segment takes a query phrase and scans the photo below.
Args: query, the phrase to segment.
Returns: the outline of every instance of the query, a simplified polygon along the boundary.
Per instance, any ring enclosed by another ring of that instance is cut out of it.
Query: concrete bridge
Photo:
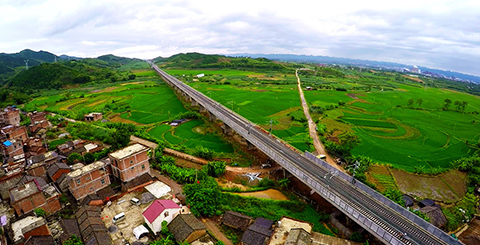
[[[155,64],[151,63],[152,67],[162,78],[168,84],[194,106],[198,106],[201,112],[207,112],[211,121],[220,120],[224,123],[223,127],[226,134],[234,131],[246,139],[249,145],[256,147],[308,186],[354,221],[386,244],[462,244],[446,233],[407,210],[386,198],[382,195],[352,178],[351,176],[337,170],[325,162],[308,153],[303,154],[297,151],[279,139],[227,108],[159,69]]]

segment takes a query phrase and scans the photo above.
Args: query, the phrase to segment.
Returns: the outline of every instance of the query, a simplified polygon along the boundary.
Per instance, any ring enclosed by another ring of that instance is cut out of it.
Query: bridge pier
[[[199,105],[199,111],[200,113],[207,112],[206,108],[201,105]]]
[[[217,117],[213,114],[210,112],[208,112],[208,116],[210,121],[215,122],[217,119]]]
[[[246,139],[247,145],[247,149],[250,150],[254,151],[258,149],[257,148],[252,143],[247,140]]]
[[[198,102],[193,99],[191,99],[191,106],[194,107],[198,106],[199,105]]]
[[[229,126],[227,124],[223,123],[224,124],[220,127],[223,129],[223,133],[226,135],[230,135],[229,136],[233,134],[233,129]]]

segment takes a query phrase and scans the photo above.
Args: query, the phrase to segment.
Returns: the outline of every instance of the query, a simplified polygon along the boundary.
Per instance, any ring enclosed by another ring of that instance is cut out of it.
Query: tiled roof
[[[143,213],[143,216],[151,223],[153,223],[156,218],[166,209],[180,209],[180,208],[176,203],[171,200],[168,200],[158,199],[152,203]]]

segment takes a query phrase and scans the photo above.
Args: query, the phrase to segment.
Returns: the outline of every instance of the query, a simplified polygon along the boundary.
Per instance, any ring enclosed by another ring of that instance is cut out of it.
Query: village
[[[240,243],[245,245],[284,244],[354,244],[354,242],[320,234],[312,231],[313,224],[307,222],[285,217],[278,221],[250,217],[233,211],[227,211],[214,221],[195,217],[186,204],[181,186],[150,167],[149,161],[155,152],[156,144],[143,139],[132,136],[128,146],[109,153],[104,157],[86,165],[85,157],[87,153],[101,153],[105,146],[100,143],[77,139],[70,139],[49,152],[45,134],[50,128],[57,127],[47,120],[47,112],[24,113],[15,107],[7,107],[0,112],[0,151],[3,161],[0,176],[0,218],[2,230],[0,237],[0,244],[78,244],[71,241],[83,241],[83,244],[153,244],[158,235],[167,229],[178,244],[233,244],[219,230],[218,225],[224,225],[243,233]],[[102,113],[91,113],[84,116],[84,123],[102,120]],[[21,126],[21,115],[30,119],[29,126]],[[72,162],[68,157],[75,153],[82,157]],[[69,133],[62,133],[58,137],[67,137]]]

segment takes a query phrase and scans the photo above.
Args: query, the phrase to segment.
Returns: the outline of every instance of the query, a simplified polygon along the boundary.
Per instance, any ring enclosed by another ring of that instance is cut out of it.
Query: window
[[[142,165],[142,170],[146,169],[145,168],[145,165]]]
[[[77,184],[80,184],[81,182],[81,180],[79,178],[77,181]]]
[[[105,180],[103,179],[101,179],[101,184],[104,185],[105,184]]]
[[[169,216],[169,212],[167,210],[165,213],[165,217],[168,217]]]
[[[132,171],[134,168],[135,167],[131,167]]]
[[[90,180],[90,177],[87,177],[86,180]]]
[[[131,160],[130,162],[131,166],[133,164],[133,160]]]
[[[93,191],[93,187],[90,187],[90,191]]]

